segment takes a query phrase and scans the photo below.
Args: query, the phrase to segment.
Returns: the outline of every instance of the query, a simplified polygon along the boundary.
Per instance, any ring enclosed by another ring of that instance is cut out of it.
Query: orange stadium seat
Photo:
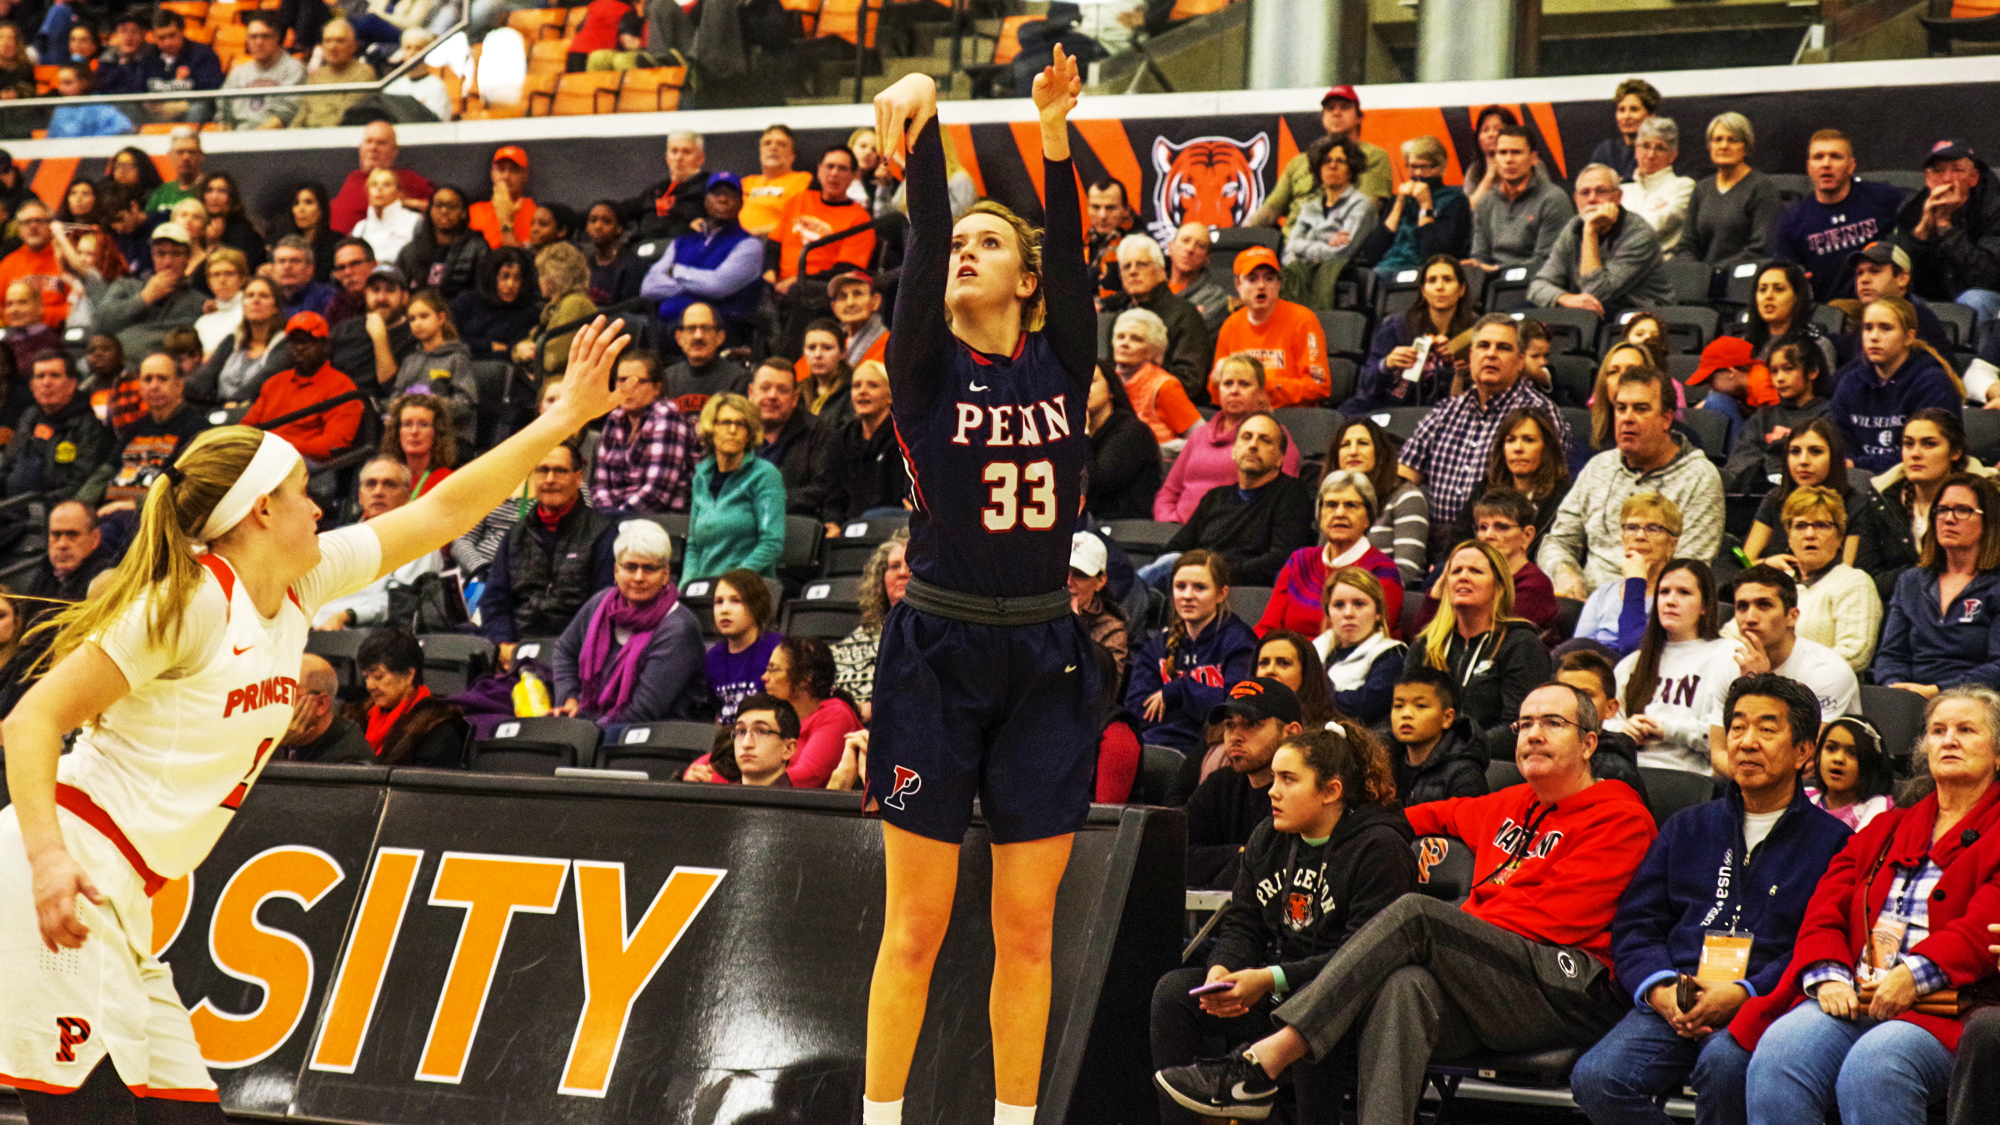
[[[216,0],[208,5],[206,15],[206,25],[213,29],[241,21],[237,18],[241,12],[252,9],[253,5],[242,0]]]
[[[614,111],[624,71],[593,71],[560,74],[552,93],[537,91],[530,96],[530,115],[538,115],[536,104],[540,105],[539,115],[584,115]]]
[[[1189,19],[1214,13],[1228,7],[1234,0],[1176,0],[1168,18],[1173,21]]]
[[[567,18],[564,22],[561,34],[565,37],[573,37],[580,29],[588,12],[588,7],[586,5],[569,8]]]
[[[210,5],[206,0],[167,0],[158,5],[159,9],[173,11],[180,15],[191,25],[205,21]]]
[[[813,34],[818,38],[839,38],[851,43],[856,43],[856,28],[860,18],[864,0],[823,0]],[[875,37],[883,0],[865,0],[867,13],[867,26],[860,45],[871,48],[875,45]]]
[[[1021,26],[1030,21],[1046,19],[1041,15],[1019,15],[1006,17],[1003,21],[991,61],[995,65],[1010,65],[1018,55],[1021,49],[1019,34]]]
[[[508,16],[507,26],[517,30],[530,44],[544,38],[563,38],[563,28],[567,18],[567,9],[559,8],[516,10]]]
[[[625,78],[619,90],[615,108],[617,112],[658,112],[675,110],[687,76],[687,68],[682,66],[634,69],[624,72]]]
[[[570,38],[540,40],[532,42],[529,53],[524,88],[524,98],[531,107],[537,96],[548,98],[553,96],[558,81],[566,69]]]
[[[781,0],[781,5],[784,9],[800,13],[802,17],[804,33],[808,36],[814,35],[816,19],[822,5],[822,0]]]
[[[188,40],[205,44],[211,44],[215,36],[215,27],[206,23],[197,24],[191,21],[184,26],[184,36]]]

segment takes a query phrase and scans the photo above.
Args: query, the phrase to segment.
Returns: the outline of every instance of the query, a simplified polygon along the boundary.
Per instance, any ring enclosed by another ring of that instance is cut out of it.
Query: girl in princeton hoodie
[[[1685,770],[1707,776],[1713,770],[1708,745],[1708,720],[1721,694],[1738,674],[1733,642],[1717,638],[1714,580],[1705,562],[1682,558],[1667,563],[1659,577],[1653,610],[1640,647],[1617,664],[1616,675],[1624,718],[1611,723],[1639,744],[1638,765]]]
[[[1258,639],[1248,625],[1235,616],[1228,603],[1229,567],[1225,556],[1200,549],[1185,552],[1177,562],[1172,581],[1173,620],[1168,627],[1150,636],[1132,665],[1126,708],[1143,719],[1139,733],[1144,741],[1199,755],[1204,745],[1206,715],[1227,697],[1228,688],[1253,674]]]
[[[1956,414],[1963,410],[1964,388],[1949,366],[1930,346],[1917,338],[1917,317],[1911,304],[1899,298],[1880,298],[1864,306],[1860,331],[1861,353],[1837,372],[1829,413],[1841,428],[1854,465],[1871,473],[1882,473],[1899,463],[1901,430],[1910,416],[1927,407],[1939,407]]]

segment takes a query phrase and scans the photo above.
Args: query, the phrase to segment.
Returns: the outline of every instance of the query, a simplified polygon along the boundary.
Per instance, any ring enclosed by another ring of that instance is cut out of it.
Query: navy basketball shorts
[[[1083,825],[1090,807],[1101,727],[1099,671],[1087,635],[1073,614],[1038,624],[1000,626],[968,623],[919,611],[905,602],[893,608],[885,621],[876,671],[868,765],[869,793],[890,825],[929,838],[958,845],[970,824],[975,796],[994,843],[1025,842],[1073,833]]]

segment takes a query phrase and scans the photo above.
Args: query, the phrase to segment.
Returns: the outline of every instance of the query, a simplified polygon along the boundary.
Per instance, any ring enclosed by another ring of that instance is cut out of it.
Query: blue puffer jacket
[[[1139,733],[1144,742],[1174,747],[1186,753],[1200,754],[1204,748],[1204,730],[1209,710],[1225,701],[1229,687],[1253,675],[1258,640],[1249,626],[1232,614],[1226,614],[1178,650],[1170,662],[1166,649],[1167,630],[1153,632],[1132,664],[1126,707],[1135,715],[1143,716],[1147,699],[1156,691],[1164,692],[1165,712],[1160,721],[1140,724]]]
[[[1746,984],[1753,996],[1767,995],[1781,983],[1803,915],[1824,872],[1852,834],[1845,824],[1810,803],[1799,785],[1792,802],[1745,865],[1744,807],[1740,790],[1731,784],[1725,798],[1686,808],[1667,821],[1622,895],[1612,927],[1612,949],[1616,978],[1640,1008],[1646,1008],[1645,996],[1654,986],[1698,969],[1706,931],[1736,929],[1754,934]]]

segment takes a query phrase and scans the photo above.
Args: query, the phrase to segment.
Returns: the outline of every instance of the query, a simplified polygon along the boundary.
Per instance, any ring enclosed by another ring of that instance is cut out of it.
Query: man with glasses
[[[282,315],[288,318],[301,312],[311,312],[323,317],[329,312],[338,293],[333,285],[315,280],[313,256],[310,245],[301,235],[289,234],[279,239],[271,253],[272,280],[280,302]]]
[[[590,485],[592,505],[599,511],[621,513],[663,513],[688,511],[699,443],[694,420],[664,396],[658,355],[640,350],[626,353],[617,364],[617,381],[628,397],[605,418]]]
[[[303,64],[280,47],[285,30],[280,27],[275,13],[252,12],[246,19],[245,45],[246,57],[231,68],[222,88],[226,90],[273,87],[295,87],[306,84],[307,74]],[[295,96],[256,96],[222,99],[216,118],[222,127],[235,130],[284,128],[299,114],[302,102]]]
[[[1798,636],[1798,587],[1791,575],[1766,564],[1747,569],[1736,581],[1733,619],[1721,629],[1723,637],[1737,641],[1734,671],[1748,677],[1769,673],[1803,685],[1815,695],[1822,722],[1862,712],[1855,671],[1827,646]],[[1710,716],[1710,752],[1718,775],[1730,775],[1725,736],[1728,712],[1718,699],[1718,709]],[[1727,679],[1730,669],[1719,669]]]
[[[98,330],[116,336],[126,356],[142,356],[159,349],[168,331],[175,327],[191,324],[204,313],[205,298],[194,286],[188,272],[192,254],[190,234],[179,224],[167,221],[154,228],[149,239],[153,273],[138,290],[109,289],[100,297],[96,313]]]
[[[1644,366],[1621,374],[1612,393],[1616,446],[1592,457],[1559,507],[1539,551],[1537,562],[1553,581],[1558,596],[1583,599],[1603,584],[1624,576],[1624,501],[1638,493],[1656,492],[1673,501],[1683,516],[1680,555],[1706,561],[1714,558],[1720,547],[1726,512],[1720,473],[1702,452],[1670,431],[1676,410],[1666,374]]]
[[[1462,263],[1492,273],[1512,267],[1525,267],[1531,272],[1539,270],[1576,209],[1569,197],[1543,173],[1535,157],[1529,132],[1520,125],[1507,125],[1498,132],[1493,159],[1496,184],[1474,207],[1471,256]]]
[[[1401,897],[1351,935],[1314,979],[1273,1010],[1279,1031],[1226,1056],[1156,1073],[1156,1085],[1191,1111],[1222,1117],[1262,1117],[1278,1093],[1277,1076],[1297,1062],[1322,1063],[1355,1030],[1359,1051],[1357,1100],[1361,1125],[1404,1125],[1415,1117],[1427,1066],[1482,1051],[1529,1051],[1590,1046],[1616,1023],[1629,1003],[1613,979],[1611,926],[1619,898],[1657,833],[1651,813],[1628,785],[1595,779],[1591,766],[1601,727],[1589,695],[1562,683],[1547,683],[1528,693],[1519,711],[1515,760],[1526,782],[1489,795],[1432,802],[1404,810],[1417,836],[1449,836],[1474,853],[1474,888],[1463,908],[1418,893]]]
[[[1617,173],[1608,166],[1593,164],[1578,173],[1574,195],[1577,214],[1561,231],[1529,287],[1528,298],[1535,306],[1581,309],[1603,317],[1609,312],[1626,308],[1653,308],[1672,304],[1672,291],[1660,266],[1663,256],[1659,239],[1647,222],[1625,210]]]
[[[392,592],[413,586],[423,574],[442,572],[445,563],[440,551],[433,551],[386,574],[355,593],[327,602],[315,618],[313,628],[320,631],[337,631],[348,628],[389,624]],[[401,461],[382,455],[362,466],[357,488],[361,523],[400,508],[410,502],[412,487],[409,469]]]
[[[408,322],[407,309],[411,295],[404,275],[394,265],[369,263],[371,268],[363,273],[363,312],[333,326],[331,336],[335,368],[353,374],[358,383],[377,394],[386,394],[398,375],[402,362],[419,347]],[[469,408],[471,402],[454,386],[452,398]]]
[[[741,701],[731,733],[735,760],[740,773],[740,784],[759,787],[792,788],[787,767],[797,748],[802,723],[790,702],[765,693],[749,695]]]
[[[37,200],[31,200],[20,206],[15,215],[20,246],[0,260],[0,293],[18,281],[27,281],[40,294],[44,322],[52,328],[61,329],[68,318],[70,307],[68,272],[59,259],[53,243],[54,235],[49,207]]]
[[[697,302],[684,309],[674,337],[684,357],[666,369],[663,381],[664,394],[686,417],[698,416],[709,397],[722,393],[747,393],[752,373],[745,364],[721,354],[726,334],[712,307],[704,302]]]
[[[542,458],[529,478],[536,506],[505,534],[486,573],[487,584],[479,602],[482,633],[499,646],[502,664],[510,667],[515,643],[522,637],[558,637],[593,593],[613,586],[615,579],[614,545],[620,520],[583,502],[582,489],[588,467],[574,441],[557,446]]]
[[[342,324],[367,312],[365,292],[370,273],[377,261],[373,248],[363,239],[345,236],[335,246],[331,275],[336,294],[326,314],[329,322],[337,331]]]
[[[322,657],[309,653],[303,655],[301,674],[294,692],[292,720],[280,742],[282,760],[319,762],[334,764],[371,764],[374,755],[360,728],[343,714],[337,700],[339,680],[331,664]]]

